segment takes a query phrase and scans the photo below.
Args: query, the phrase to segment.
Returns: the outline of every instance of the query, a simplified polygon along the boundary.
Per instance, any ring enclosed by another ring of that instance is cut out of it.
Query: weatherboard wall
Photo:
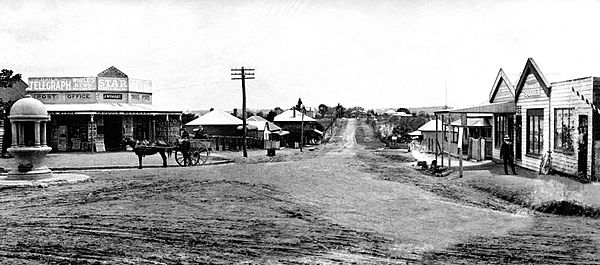
[[[507,84],[503,81],[501,81],[498,85],[498,89],[491,103],[497,103],[510,101],[514,100],[514,97]]]
[[[554,134],[555,126],[554,122],[551,124],[552,128],[551,142],[552,148],[552,168],[557,171],[573,175],[578,173],[578,162],[579,134],[577,129],[579,125],[579,119],[582,114],[588,117],[588,131],[592,133],[592,108],[580,97],[582,96],[590,101],[593,97],[593,88],[594,84],[593,77],[583,78],[552,83],[552,93],[551,97],[552,107],[552,114],[554,119],[557,109],[565,109],[572,108],[572,113],[571,117],[574,126],[572,136],[573,152],[565,152],[556,147],[554,141]],[[588,133],[587,138],[588,147],[587,150],[587,164],[586,175],[589,176],[592,168],[592,150],[591,146],[592,140],[592,134]],[[580,96],[574,93],[572,88],[579,92]]]
[[[515,146],[515,148],[521,148],[522,159],[514,161],[516,165],[533,170],[538,170],[543,155],[548,149],[548,143],[550,143],[549,123],[551,123],[549,109],[549,98],[545,93],[541,85],[531,72],[527,77],[522,89],[518,95],[516,104],[517,106],[517,115],[522,115],[522,126],[521,130],[522,142],[521,146]],[[542,144],[541,152],[539,155],[527,153],[527,112],[531,109],[543,109]]]

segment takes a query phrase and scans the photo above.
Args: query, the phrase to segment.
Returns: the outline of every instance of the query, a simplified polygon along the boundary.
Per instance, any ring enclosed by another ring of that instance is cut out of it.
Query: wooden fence
[[[214,135],[209,137],[212,140],[213,144],[214,151],[239,151],[243,150],[243,136],[222,136]],[[247,149],[264,149],[264,139],[260,139],[256,137],[247,137]]]

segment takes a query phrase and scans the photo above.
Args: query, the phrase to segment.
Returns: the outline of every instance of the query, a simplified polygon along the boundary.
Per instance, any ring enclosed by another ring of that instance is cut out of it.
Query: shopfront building
[[[132,79],[114,67],[111,67],[94,77],[35,77],[29,78],[29,87],[26,93],[46,104],[50,119],[47,138],[54,151],[62,152],[69,151],[107,151],[120,150],[122,138],[129,137],[138,140],[146,140],[150,141],[161,140],[169,142],[173,142],[178,138],[182,111],[160,108],[152,105],[151,81],[147,80]]]

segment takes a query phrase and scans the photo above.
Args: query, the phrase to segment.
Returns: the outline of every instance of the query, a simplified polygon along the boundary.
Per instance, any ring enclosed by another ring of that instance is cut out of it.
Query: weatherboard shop
[[[122,137],[131,137],[135,139],[158,140],[173,142],[178,136],[178,131],[181,125],[181,111],[161,108],[152,105],[152,82],[148,80],[131,79],[113,66],[94,77],[29,77],[29,86],[26,92],[34,98],[43,102],[47,107],[50,118],[47,139],[54,151],[88,151],[119,150]]]
[[[550,83],[541,71],[533,59],[529,57],[519,78],[518,84],[514,88],[501,68],[490,93],[489,104],[460,109],[437,111],[435,115],[493,114],[492,139],[494,147],[492,156],[495,161],[500,160],[500,146],[505,135],[509,136],[514,144],[515,165],[537,171],[551,170],[575,176],[584,181],[600,181],[600,108],[600,77],[591,76]]]

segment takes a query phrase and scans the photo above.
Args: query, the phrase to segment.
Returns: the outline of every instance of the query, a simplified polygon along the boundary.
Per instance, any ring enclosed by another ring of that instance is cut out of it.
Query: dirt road
[[[597,251],[598,239],[594,232],[599,227],[597,219],[571,218],[532,214],[507,203],[448,181],[437,181],[412,170],[408,166],[376,155],[361,144],[370,141],[370,128],[357,120],[349,120],[329,144],[316,151],[307,151],[286,162],[236,164],[206,167],[152,169],[90,173],[92,181],[70,186],[54,186],[43,189],[14,189],[1,191],[0,196],[0,264],[195,264],[199,263],[220,264],[318,264],[355,263],[359,264],[454,263],[549,263],[562,264],[570,262],[598,263]]]

